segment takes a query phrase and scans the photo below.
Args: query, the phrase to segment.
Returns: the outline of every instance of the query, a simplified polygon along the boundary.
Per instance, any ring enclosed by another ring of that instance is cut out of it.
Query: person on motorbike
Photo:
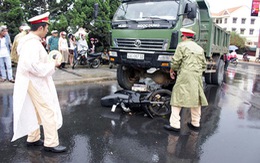
[[[249,62],[249,60],[247,52],[245,51],[243,54],[243,61],[245,61]]]
[[[79,53],[81,50],[86,50],[84,49],[88,50],[89,49],[88,46],[86,39],[84,34],[80,34],[80,38],[77,43],[77,49]]]
[[[95,53],[95,45],[94,38],[91,38],[90,41],[90,50],[89,48],[90,53]]]
[[[229,58],[229,60],[232,61],[237,60],[237,54],[235,50],[234,50],[230,53]]]
[[[226,72],[229,64],[229,55],[230,54],[226,53],[224,55],[225,66],[224,64],[224,69]]]

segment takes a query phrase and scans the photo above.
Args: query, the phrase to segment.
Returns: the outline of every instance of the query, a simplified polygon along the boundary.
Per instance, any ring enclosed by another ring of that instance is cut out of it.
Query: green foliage
[[[82,27],[86,29],[89,34],[88,38],[93,37],[98,38],[101,46],[109,46],[110,39],[109,32],[111,29],[110,23],[117,8],[120,3],[120,0],[61,0],[57,2],[56,0],[4,0],[2,6],[0,3],[0,24],[6,24],[9,29],[9,33],[15,36],[19,31],[18,29],[21,24],[26,23],[28,19],[36,15],[44,13],[48,11],[50,12],[50,20],[51,24],[49,28],[49,32],[55,29],[59,31],[65,31],[68,33],[75,33],[78,29]],[[94,6],[95,2],[99,4],[99,10],[97,18],[93,26],[90,24],[93,20]],[[104,49],[100,49],[101,52]]]
[[[239,47],[239,49],[245,48],[245,43],[246,39],[245,38],[240,36],[240,35],[235,32],[231,32],[230,43],[230,45],[234,45],[238,47]]]
[[[81,27],[86,29],[89,33],[89,38],[94,37],[92,38],[96,38],[99,40],[102,48],[97,48],[97,51],[103,51],[102,47],[107,46],[109,46],[110,39],[109,32],[111,29],[110,22],[112,18],[115,11],[119,4],[119,1],[113,0],[105,0],[107,1],[101,0],[76,0],[73,7],[66,15],[67,19],[68,19],[70,28],[72,29],[72,33],[76,33],[77,29]],[[99,4],[99,10],[97,18],[95,21],[94,26],[93,24],[91,25],[92,20],[93,22],[94,16],[93,18],[94,10],[94,6],[95,2]],[[111,11],[111,7],[109,6],[113,6],[113,11]],[[113,3],[112,5],[110,4]]]
[[[22,18],[23,12],[23,11],[21,7],[20,6],[20,0],[6,0],[2,2],[2,5],[0,5],[0,9],[1,13],[0,16],[0,20],[1,24],[7,25],[9,33],[12,39],[17,33],[19,33],[18,27],[22,24],[19,23],[23,21],[23,16]]]
[[[58,20],[51,24],[51,25],[50,29],[54,28],[61,32],[62,31],[67,31],[68,23],[68,22],[65,16],[64,15],[60,15],[58,19]]]

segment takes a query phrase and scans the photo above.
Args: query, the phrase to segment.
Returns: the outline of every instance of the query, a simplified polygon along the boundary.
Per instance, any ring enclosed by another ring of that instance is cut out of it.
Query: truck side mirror
[[[187,14],[187,18],[192,19],[196,18],[197,7],[196,3],[190,3],[186,4],[185,10],[185,14]]]
[[[98,7],[99,7],[98,3],[95,3],[94,6],[94,19],[96,19],[98,14]]]

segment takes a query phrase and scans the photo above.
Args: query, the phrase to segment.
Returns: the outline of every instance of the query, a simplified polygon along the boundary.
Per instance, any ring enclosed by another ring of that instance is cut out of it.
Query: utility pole
[[[256,19],[259,19],[260,15],[259,11],[260,7],[260,0],[252,0],[251,12],[251,16],[254,16],[258,18]],[[258,38],[258,42],[256,48],[256,52],[255,57],[259,57],[260,53],[260,30],[259,28]],[[256,21],[258,22],[258,20]]]
[[[257,45],[255,57],[260,57],[260,30],[259,28],[258,40],[258,44]]]

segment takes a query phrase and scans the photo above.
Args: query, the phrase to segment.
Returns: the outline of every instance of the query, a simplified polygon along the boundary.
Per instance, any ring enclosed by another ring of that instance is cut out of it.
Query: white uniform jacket
[[[49,61],[48,54],[41,43],[40,38],[36,34],[30,33],[21,39],[18,45],[17,51],[19,56],[19,61],[16,74],[16,81],[14,86],[13,101],[13,114],[14,112],[13,121],[13,130],[14,134],[12,140],[12,142],[34,131],[39,128],[39,126],[35,109],[31,99],[27,91],[30,80],[33,86],[42,96],[43,101],[53,109],[55,114],[54,114],[57,124],[57,128],[60,128],[62,125],[62,118],[61,111],[56,90],[52,77],[55,71],[55,63]]]

